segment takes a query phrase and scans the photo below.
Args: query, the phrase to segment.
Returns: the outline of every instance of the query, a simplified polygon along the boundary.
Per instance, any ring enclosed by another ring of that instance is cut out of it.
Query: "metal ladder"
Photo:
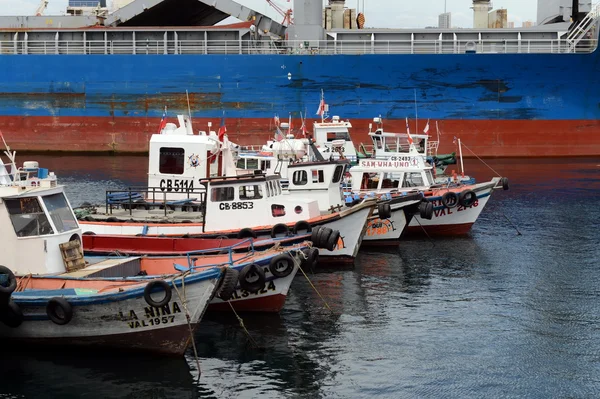
[[[571,30],[569,32],[566,39],[568,47],[568,52],[576,52],[576,48],[579,43],[592,28],[595,27],[598,20],[600,16],[600,2],[597,2],[592,8],[588,14]]]

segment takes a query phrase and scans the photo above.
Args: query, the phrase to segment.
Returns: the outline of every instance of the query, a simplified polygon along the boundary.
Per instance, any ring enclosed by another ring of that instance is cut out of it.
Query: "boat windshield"
[[[8,198],[4,199],[15,232],[18,237],[30,237],[54,234],[52,227],[37,197],[25,197],[21,198],[11,199]]]
[[[57,193],[42,197],[45,205],[50,215],[52,221],[58,233],[62,233],[79,228],[77,221],[74,216],[72,210],[67,201],[63,193]]]

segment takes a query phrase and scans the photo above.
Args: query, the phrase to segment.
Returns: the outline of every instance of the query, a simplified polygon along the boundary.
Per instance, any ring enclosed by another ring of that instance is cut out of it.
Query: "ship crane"
[[[48,0],[41,0],[39,5],[36,11],[35,15],[37,16],[41,16],[46,8],[48,4]]]
[[[287,10],[285,10],[281,7],[276,4],[271,0],[266,0],[268,4],[272,7],[284,18],[281,24],[284,25],[292,25],[293,23],[292,15],[293,11],[291,8]],[[288,4],[291,0],[287,0]]]

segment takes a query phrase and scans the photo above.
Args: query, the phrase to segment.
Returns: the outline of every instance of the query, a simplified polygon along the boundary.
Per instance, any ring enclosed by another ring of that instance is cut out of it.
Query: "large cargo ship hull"
[[[373,117],[382,115],[387,131],[405,132],[407,116],[411,132],[422,130],[428,118],[434,135],[436,121],[442,133],[440,152],[454,150],[453,137],[458,137],[478,156],[577,156],[600,155],[600,96],[599,59],[597,50],[586,54],[455,54],[329,55],[0,55],[0,128],[14,149],[26,150],[146,152],[150,135],[156,133],[165,105],[170,117],[188,111],[188,97],[195,130],[206,130],[210,120],[216,128],[224,114],[229,138],[241,144],[260,144],[272,136],[274,114],[285,120],[290,111],[299,126],[299,111],[314,117],[322,89],[332,113],[353,122],[353,142],[368,144],[368,125]]]

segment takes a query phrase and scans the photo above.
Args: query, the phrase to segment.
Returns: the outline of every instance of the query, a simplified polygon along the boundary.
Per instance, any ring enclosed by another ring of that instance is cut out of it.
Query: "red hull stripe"
[[[439,120],[438,124],[442,133],[439,153],[448,153],[456,150],[452,140],[455,135],[479,156],[532,157],[600,156],[600,120]],[[67,151],[100,152],[109,151],[141,153],[148,151],[149,139],[160,123],[160,118],[120,117],[40,117],[0,116],[0,128],[11,147],[16,150],[43,151]],[[249,118],[245,119],[227,119],[228,133],[231,140],[242,145],[261,144],[273,136],[272,118]],[[351,132],[355,145],[371,143],[368,136],[368,124],[373,122],[369,119],[352,119],[353,128]],[[405,132],[405,120],[386,120],[386,130],[393,132]],[[219,122],[203,118],[194,118],[194,130],[204,129],[208,121]],[[463,156],[473,157],[470,151],[464,149]],[[433,138],[436,134],[435,128],[429,131]]]

